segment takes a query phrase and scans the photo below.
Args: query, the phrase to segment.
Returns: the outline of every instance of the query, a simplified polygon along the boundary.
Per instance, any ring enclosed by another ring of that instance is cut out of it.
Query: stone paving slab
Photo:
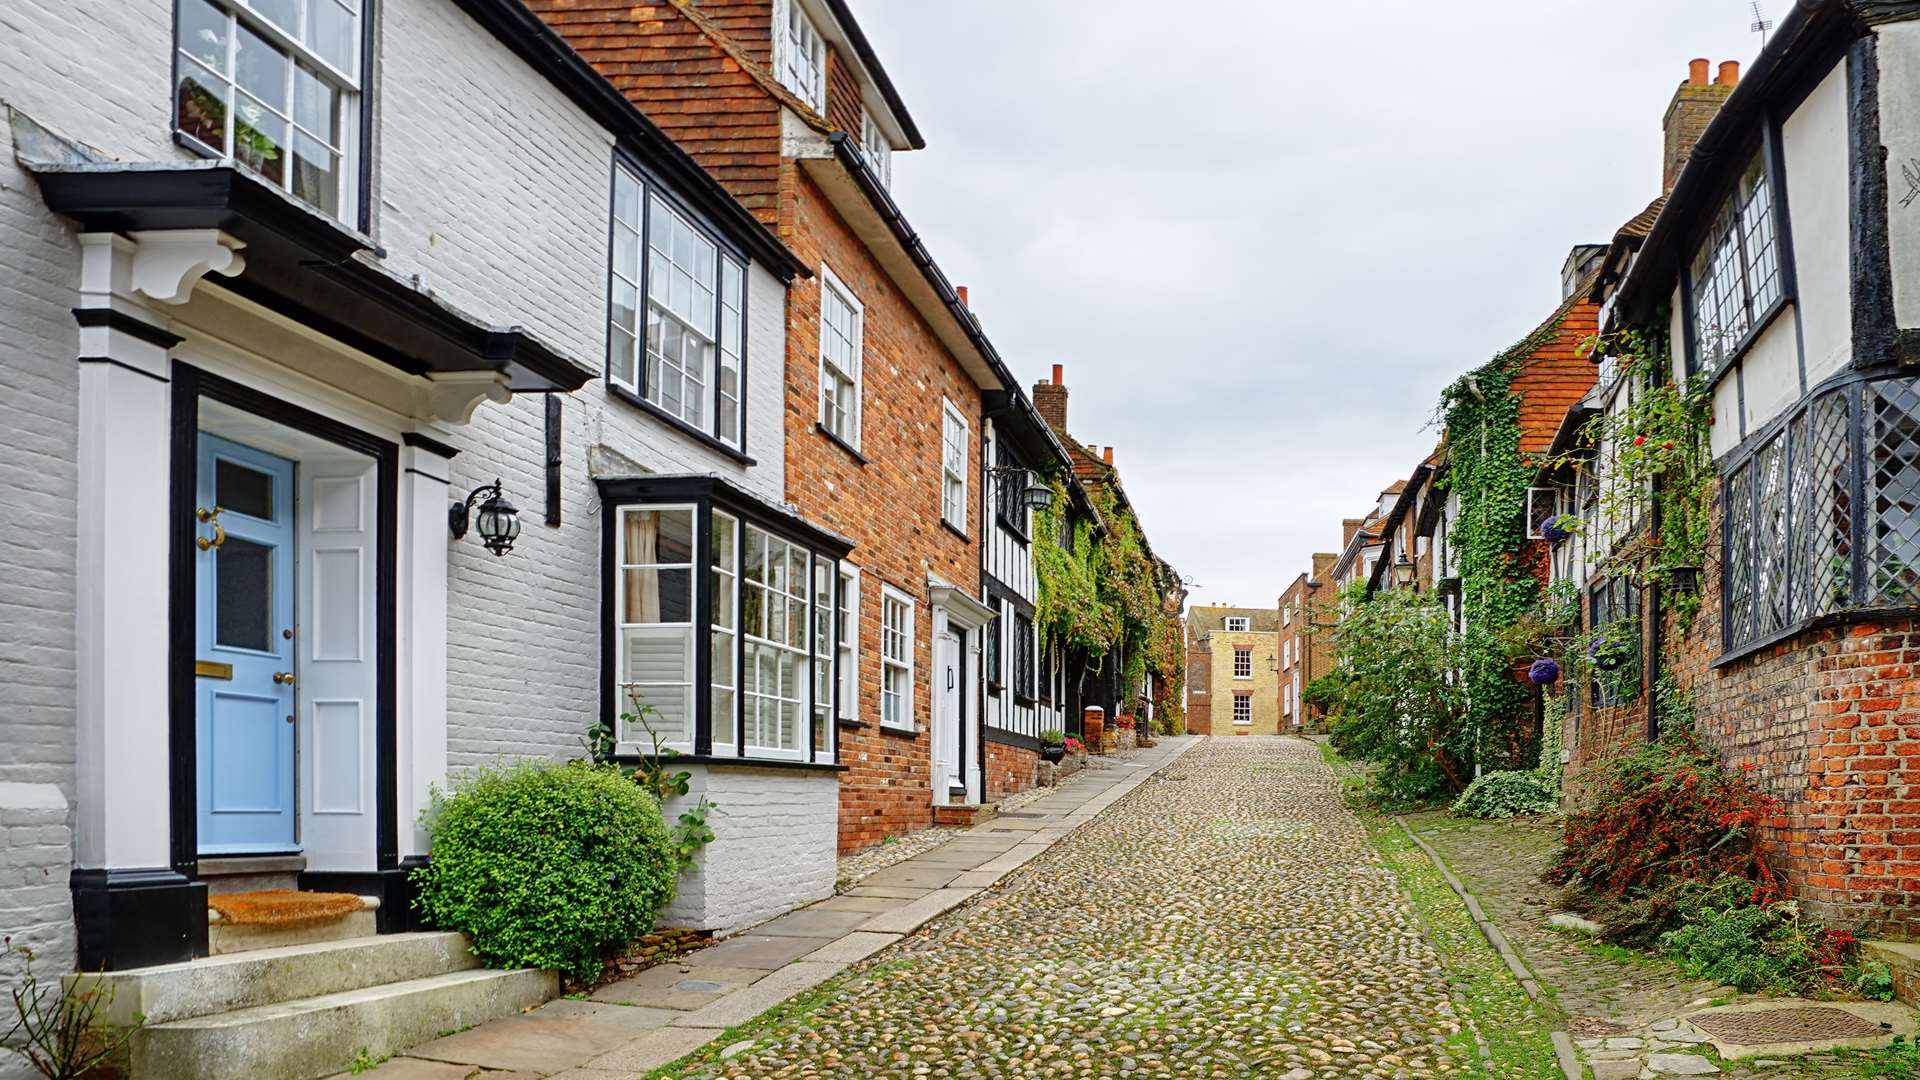
[[[818,948],[819,940],[807,937],[773,936],[756,932],[734,937],[684,958],[693,966],[712,965],[775,970]]]
[[[844,893],[594,991],[590,1000],[555,1002],[523,1015],[482,1025],[426,1044],[374,1070],[381,1080],[455,1080],[470,1075],[473,1066],[553,1080],[625,1080],[687,1055],[726,1029],[752,1018],[868,959],[972,898],[1043,852],[1201,741],[1192,737],[1170,739],[1132,761],[1083,770],[1061,792],[1023,807],[1019,828],[1005,829],[1005,818],[968,830],[942,845],[863,879]],[[484,1080],[515,1080],[516,1074],[489,1070]],[[983,884],[948,887],[962,877]]]

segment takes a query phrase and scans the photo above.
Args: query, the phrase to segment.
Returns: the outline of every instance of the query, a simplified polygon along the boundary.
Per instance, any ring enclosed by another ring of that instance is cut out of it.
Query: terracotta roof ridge
[[[710,42],[738,64],[763,90],[794,111],[811,127],[825,135],[835,130],[828,121],[819,115],[811,105],[801,99],[741,48],[726,31],[697,9],[693,0],[670,0],[671,5],[694,25]]]

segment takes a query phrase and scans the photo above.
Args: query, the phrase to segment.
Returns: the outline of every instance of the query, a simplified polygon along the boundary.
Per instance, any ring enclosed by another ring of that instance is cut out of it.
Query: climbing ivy
[[[1050,508],[1036,512],[1031,544],[1037,577],[1036,620],[1044,646],[1057,650],[1077,650],[1099,665],[1117,647],[1122,657],[1124,684],[1131,691],[1149,671],[1156,675],[1165,687],[1180,687],[1183,676],[1178,631],[1171,628],[1163,604],[1159,565],[1149,554],[1135,515],[1123,505],[1110,485],[1090,485],[1086,491],[1105,528],[1097,530],[1090,521],[1075,522],[1069,536],[1065,523],[1070,512],[1065,484],[1058,476],[1049,479],[1056,495]],[[1159,707],[1177,706],[1180,695],[1168,694]]]
[[[1501,638],[1501,630],[1528,616],[1540,602],[1540,589],[1525,520],[1526,492],[1539,464],[1520,453],[1520,398],[1511,391],[1512,380],[1535,350],[1558,335],[1561,320],[1556,318],[1491,361],[1452,384],[1443,394],[1438,416],[1446,437],[1447,470],[1443,485],[1459,498],[1459,515],[1449,541],[1459,568],[1464,629],[1458,650],[1466,694],[1467,757],[1481,771],[1531,767],[1531,691],[1512,676],[1513,663]]]

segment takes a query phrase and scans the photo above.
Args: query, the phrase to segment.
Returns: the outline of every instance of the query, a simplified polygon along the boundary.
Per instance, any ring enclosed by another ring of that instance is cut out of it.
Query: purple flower
[[[1561,517],[1557,515],[1546,520],[1542,526],[1542,535],[1551,542],[1557,544],[1567,539],[1570,533],[1563,523]]]
[[[1561,674],[1560,667],[1555,660],[1542,658],[1534,660],[1528,670],[1528,676],[1531,682],[1537,685],[1549,685],[1557,682]]]

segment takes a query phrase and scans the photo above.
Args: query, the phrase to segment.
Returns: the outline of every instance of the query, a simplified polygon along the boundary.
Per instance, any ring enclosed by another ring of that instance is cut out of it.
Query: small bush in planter
[[[1067,737],[1064,731],[1059,729],[1047,729],[1038,733],[1037,739],[1042,747],[1064,747],[1067,741]]]
[[[1084,754],[1086,751],[1085,745],[1077,738],[1069,736],[1065,738],[1063,746],[1066,753],[1074,755]]]
[[[600,974],[604,958],[651,928],[657,911],[672,897],[679,864],[657,801],[614,766],[584,763],[525,762],[471,773],[448,792],[436,791],[424,821],[432,839],[431,861],[412,876],[420,892],[415,904],[432,926],[469,933],[475,954],[489,966],[552,968],[584,982]]]

